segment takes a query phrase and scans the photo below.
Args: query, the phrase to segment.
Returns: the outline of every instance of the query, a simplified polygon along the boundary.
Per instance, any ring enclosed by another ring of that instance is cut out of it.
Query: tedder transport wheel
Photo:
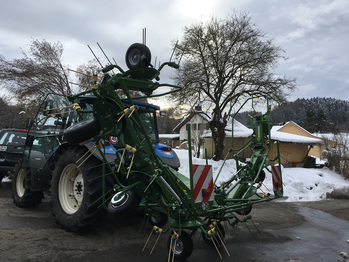
[[[139,197],[131,190],[128,191],[124,193],[120,192],[115,194],[111,199],[109,203],[107,208],[109,213],[114,214],[130,214],[136,211],[139,205]]]
[[[31,191],[30,186],[30,169],[22,167],[21,163],[18,163],[15,167],[13,176],[12,181],[12,193],[13,201],[16,206],[24,208],[29,207],[33,207],[37,206],[41,203],[43,196],[43,191]]]
[[[246,208],[239,210],[235,211],[236,213],[240,215],[245,216],[251,213],[252,209],[252,205],[247,205]]]
[[[171,236],[169,237],[168,242],[168,249],[169,247],[171,254],[170,253],[171,257],[173,252],[174,252],[174,257],[178,259],[183,260],[187,258],[192,254],[193,248],[193,242],[191,237],[187,232],[183,231],[182,230],[181,237],[180,235],[176,242],[174,238],[171,242]]]
[[[126,59],[126,64],[129,69],[133,69],[140,68],[142,64],[142,60],[141,58],[144,54],[145,58],[143,60],[144,66],[147,67],[150,65],[151,59],[151,53],[149,49],[146,45],[139,43],[135,43],[130,46],[127,51],[126,54],[125,61]]]
[[[101,128],[99,123],[97,119],[96,118],[92,118],[87,120],[79,122],[71,126],[64,130],[64,136],[68,144],[74,145],[85,142],[97,135],[100,132]]]
[[[217,223],[216,234],[216,235],[212,236],[212,237],[216,244],[218,243],[220,244],[222,239],[223,242],[225,238],[225,231],[223,226],[219,223]],[[210,245],[214,245],[212,241],[211,237],[203,232],[202,231],[202,236],[204,241],[208,244]],[[220,235],[218,237],[217,233],[218,234]]]
[[[151,225],[161,227],[165,226],[168,221],[168,215],[159,211],[154,211],[150,214],[149,219],[149,221]]]
[[[51,186],[51,194],[52,212],[57,222],[68,231],[81,231],[95,224],[101,217],[103,210],[101,206],[102,198],[102,177],[101,162],[92,156],[87,159],[80,167],[76,163],[84,154],[87,148],[81,147],[73,147],[64,151],[59,155],[52,175]]]

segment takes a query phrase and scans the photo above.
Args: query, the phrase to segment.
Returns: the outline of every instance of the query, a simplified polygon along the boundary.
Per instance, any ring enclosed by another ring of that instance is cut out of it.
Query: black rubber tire
[[[0,172],[0,183],[5,176],[6,176],[6,172]]]
[[[217,234],[220,234],[220,237],[224,239],[222,239],[224,242],[225,236],[225,230],[223,226],[219,223],[217,223],[218,230],[216,229]],[[202,237],[205,243],[209,244],[210,245],[214,245],[210,236],[209,236],[203,232],[202,233]],[[221,242],[220,238],[217,235],[213,237],[216,244]]]
[[[17,163],[15,167],[13,176],[12,181],[12,195],[13,201],[15,205],[22,208],[35,207],[39,205],[42,201],[43,197],[43,191],[31,191],[30,186],[31,182],[30,169],[22,167],[21,163]]]
[[[172,247],[171,244],[171,235],[168,239],[168,247],[170,254],[171,258],[174,250],[174,257],[177,259],[184,260],[189,257],[192,253],[193,249],[193,242],[191,237],[187,232],[183,231],[177,240],[175,250],[174,249],[175,239],[172,240]]]
[[[261,171],[258,176],[258,180],[257,178],[256,183],[263,182],[264,181],[266,176],[264,170],[261,170]]]
[[[112,214],[129,214],[133,213],[138,209],[139,203],[139,199],[137,195],[132,190],[128,190],[122,197],[122,198],[119,203],[115,204],[113,204],[110,200],[107,207],[108,212]]]
[[[248,205],[247,207],[246,205],[246,208],[236,211],[236,213],[240,215],[245,216],[251,213],[252,209],[252,205]]]
[[[154,211],[150,214],[149,219],[149,223],[154,226],[162,227],[166,225],[168,221],[168,215],[162,212],[156,211]]]
[[[74,145],[85,142],[89,140],[98,134],[101,130],[100,124],[96,118],[90,118],[90,119],[79,122],[71,126],[64,130],[64,136],[68,144]]]
[[[151,60],[151,53],[149,49],[146,45],[139,43],[133,43],[128,49],[125,56],[126,64],[129,69],[134,69],[141,68],[142,64],[141,56],[145,55],[146,58],[143,61],[145,67],[149,67]]]
[[[93,226],[100,220],[105,212],[102,207],[102,184],[103,180],[101,176],[102,172],[101,161],[93,157],[89,157],[79,168],[76,163],[86,152],[86,147],[72,147],[64,151],[58,156],[52,176],[51,185],[51,199],[52,213],[55,218],[57,223],[66,230],[75,232],[85,230]]]

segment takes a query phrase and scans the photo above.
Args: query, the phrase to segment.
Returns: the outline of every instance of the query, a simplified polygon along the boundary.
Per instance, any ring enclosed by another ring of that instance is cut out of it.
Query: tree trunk
[[[200,137],[198,142],[196,156],[198,159],[200,156],[201,148],[202,144],[202,140]]]
[[[217,120],[214,120],[210,122],[210,128],[212,133],[212,137],[214,141],[215,147],[214,155],[213,156],[213,160],[217,161],[220,160],[224,159],[224,152],[225,144],[224,146],[225,134],[226,120],[221,121]]]

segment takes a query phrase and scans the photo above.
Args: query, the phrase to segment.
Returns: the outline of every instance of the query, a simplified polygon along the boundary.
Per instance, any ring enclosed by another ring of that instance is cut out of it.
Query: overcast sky
[[[21,48],[27,52],[32,39],[44,39],[53,43],[59,41],[64,45],[63,62],[73,68],[94,58],[86,45],[90,45],[103,63],[107,62],[96,43],[100,44],[109,57],[114,58],[120,66],[124,66],[124,56],[129,44],[142,41],[142,29],[147,28],[147,44],[157,61],[167,61],[171,54],[173,42],[182,38],[183,27],[210,19],[213,15],[223,19],[235,11],[249,13],[254,23],[277,45],[284,49],[288,60],[280,62],[276,72],[296,79],[298,89],[288,99],[323,97],[331,97],[349,101],[349,1],[345,0],[200,0],[116,0],[112,1],[82,0],[69,1],[65,0],[1,0],[0,19],[0,33],[2,41],[0,43],[0,54],[9,60],[22,57]],[[171,71],[166,71],[166,80]]]

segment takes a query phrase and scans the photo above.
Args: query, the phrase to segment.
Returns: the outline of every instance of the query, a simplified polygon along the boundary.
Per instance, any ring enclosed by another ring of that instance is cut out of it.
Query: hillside
[[[300,99],[272,108],[271,115],[275,123],[290,121],[293,121],[312,132],[326,132],[347,131],[349,128],[349,102],[332,98],[325,98],[315,97],[317,98],[305,99]],[[244,112],[237,115],[237,120],[248,126],[251,126],[251,120],[247,115],[253,112]]]

